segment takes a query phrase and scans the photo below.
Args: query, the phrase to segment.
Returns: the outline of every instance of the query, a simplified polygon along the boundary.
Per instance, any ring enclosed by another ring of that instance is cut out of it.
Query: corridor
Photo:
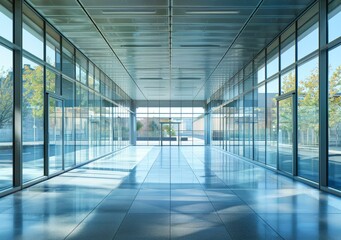
[[[236,158],[214,148],[206,147],[147,147],[138,146],[125,148],[117,153],[93,162],[19,192],[0,199],[0,239],[136,239],[293,239],[338,239],[341,235],[341,199],[336,196],[323,192],[266,169]]]

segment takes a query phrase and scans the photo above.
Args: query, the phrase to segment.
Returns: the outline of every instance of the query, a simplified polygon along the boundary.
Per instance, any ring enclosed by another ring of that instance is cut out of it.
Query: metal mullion
[[[14,80],[14,100],[14,107],[13,132],[14,136],[13,149],[14,162],[13,167],[13,187],[22,187],[23,177],[22,171],[23,167],[22,156],[22,26],[23,26],[22,22],[23,0],[13,0],[13,13],[14,29],[13,34],[14,44],[19,48],[14,50],[13,64]]]
[[[293,159],[293,164],[292,175],[297,177],[298,173],[298,142],[297,140],[298,134],[297,135],[298,128],[297,124],[298,122],[297,116],[298,108],[297,102],[298,94],[294,94],[292,102],[293,108]],[[295,87],[294,92],[297,92],[298,86],[298,35],[298,21],[296,21],[295,24],[295,32],[294,30],[295,38]]]
[[[320,188],[328,186],[328,51],[325,47],[327,43],[327,27],[328,1],[319,1],[319,45],[320,49],[319,54],[319,149],[320,147],[319,156],[319,184]]]

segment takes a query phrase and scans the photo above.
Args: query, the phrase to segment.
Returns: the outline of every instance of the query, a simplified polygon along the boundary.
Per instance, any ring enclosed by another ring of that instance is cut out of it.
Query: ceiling
[[[263,48],[268,44],[304,10],[314,1],[308,0],[130,0],[26,0],[41,14],[110,77],[133,99],[140,100],[206,100],[221,86],[244,66]]]

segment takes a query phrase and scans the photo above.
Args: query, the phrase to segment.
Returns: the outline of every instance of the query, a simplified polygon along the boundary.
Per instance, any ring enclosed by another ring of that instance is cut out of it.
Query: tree
[[[339,140],[339,129],[341,125],[340,123],[341,117],[341,94],[340,96],[341,90],[341,66],[340,64],[335,70],[329,79],[329,102],[328,106],[329,114],[328,122],[329,126],[329,129],[335,129],[336,137],[336,144],[338,144]]]
[[[13,110],[13,84],[12,75],[10,70],[3,70],[3,67],[0,72],[0,129],[5,127],[7,124],[12,122]]]
[[[149,129],[151,136],[159,136],[160,133],[159,124],[154,121],[156,120],[151,120],[151,122],[149,124]]]
[[[23,74],[23,109],[25,109],[24,113],[32,112],[33,117],[38,118],[42,118],[44,113],[44,88],[43,67],[39,65],[34,68],[31,68],[30,65],[24,65]]]
[[[166,133],[168,137],[169,135],[169,137],[172,136],[176,136],[175,130],[171,127],[171,124],[164,124],[162,128],[162,131]]]
[[[138,120],[136,123],[136,131],[139,132],[143,127],[143,123],[142,122]]]
[[[300,141],[304,144],[317,144],[318,140],[319,122],[319,76],[318,65],[315,68],[311,69],[311,73],[303,79],[298,79],[298,88],[296,92],[298,102],[297,106],[298,128],[300,136]],[[329,103],[328,107],[329,115],[329,128],[338,128],[340,124],[341,114],[341,95],[340,97],[341,89],[341,66],[338,66],[329,77],[329,86],[328,90],[329,94]],[[290,73],[281,80],[281,88],[283,93],[288,92],[294,89],[296,79],[294,73]],[[281,102],[281,111],[279,112],[281,120],[290,117],[288,112],[292,109],[288,100],[288,103]],[[285,124],[284,120],[280,127],[288,131],[292,131],[291,126],[293,122]],[[308,137],[312,135],[316,137]],[[315,134],[308,134],[312,132]]]

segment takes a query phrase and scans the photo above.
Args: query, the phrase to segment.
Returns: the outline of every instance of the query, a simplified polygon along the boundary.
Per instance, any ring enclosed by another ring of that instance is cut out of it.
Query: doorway
[[[48,174],[50,175],[62,171],[64,168],[64,133],[63,135],[64,129],[64,114],[63,101],[59,99],[50,96],[48,101],[48,162]]]
[[[294,129],[295,125],[294,120],[295,120],[294,105],[294,93],[290,93],[284,95],[277,98],[278,112],[278,170],[291,174],[289,175],[294,175],[295,151],[295,134],[294,136],[295,131]]]
[[[181,145],[180,126],[180,122],[160,122],[161,128],[160,127],[161,135],[161,146],[177,146]]]

